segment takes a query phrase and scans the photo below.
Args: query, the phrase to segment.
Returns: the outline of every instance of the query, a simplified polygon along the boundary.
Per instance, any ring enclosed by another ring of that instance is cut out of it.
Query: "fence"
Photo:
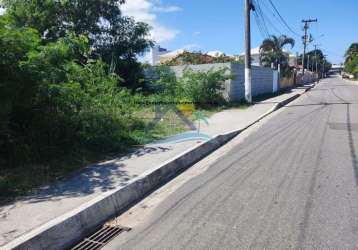
[[[273,93],[285,89],[293,87],[296,84],[300,84],[311,83],[317,79],[317,75],[311,72],[307,71],[303,77],[301,72],[289,78],[280,78],[277,71],[270,68],[257,66],[252,66],[252,96],[254,97],[259,95]],[[203,71],[203,72],[211,70],[227,69],[229,74],[233,76],[232,80],[227,80],[224,85],[223,95],[226,100],[231,101],[239,101],[244,99],[245,95],[245,67],[243,64],[235,63],[218,63],[214,64],[187,65],[175,66],[171,66],[170,68],[178,78],[182,77],[184,70],[188,68],[194,71]],[[147,74],[147,78],[153,78],[153,73]]]
[[[280,82],[280,90],[283,90],[291,88],[295,85],[295,79],[294,75],[291,77],[281,77]]]
[[[296,84],[304,84],[311,83],[317,80],[318,76],[316,73],[309,71],[305,71],[305,73],[306,74],[302,75],[302,72],[298,72],[296,76]]]

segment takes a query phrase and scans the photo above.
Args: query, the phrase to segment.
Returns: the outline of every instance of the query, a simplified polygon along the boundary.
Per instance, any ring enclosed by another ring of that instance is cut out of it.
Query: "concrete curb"
[[[65,249],[70,247],[83,238],[94,231],[105,222],[114,216],[124,211],[133,204],[172,179],[203,158],[230,140],[241,132],[241,130],[237,130],[223,135],[219,135],[208,141],[190,149],[170,160],[162,164],[155,169],[144,173],[140,176],[130,181],[126,186],[118,188],[110,192],[103,194],[78,208],[67,213],[43,225],[5,245],[3,249]]]
[[[226,143],[245,130],[257,123],[265,117],[279,109],[290,102],[298,98],[302,94],[297,94],[276,104],[272,109],[244,128],[221,135],[219,135],[208,141],[198,145],[167,161],[153,170],[144,173],[140,176],[130,181],[127,185],[103,194],[87,203],[41,226],[5,245],[2,249],[44,249],[49,250],[66,249],[72,246],[85,237],[96,230],[107,221],[117,215],[126,210],[131,206],[193,165]]]

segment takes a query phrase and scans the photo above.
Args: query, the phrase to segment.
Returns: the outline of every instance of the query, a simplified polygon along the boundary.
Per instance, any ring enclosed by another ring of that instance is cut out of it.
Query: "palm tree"
[[[293,48],[295,44],[295,40],[292,38],[282,35],[278,37],[277,37],[273,35],[269,38],[265,39],[260,47],[260,57],[261,63],[265,66],[270,66],[273,62],[276,69],[279,63],[280,64],[284,67],[288,65],[288,58],[284,52],[283,53],[283,48],[287,45],[291,45],[291,48]]]
[[[346,59],[346,63],[351,61],[356,57],[358,57],[358,43],[353,43],[346,52],[345,55]]]
[[[207,119],[208,117],[204,112],[200,111],[195,111],[193,114],[194,118],[193,121],[198,121],[198,125],[197,130],[198,134],[200,133],[201,125],[201,121],[202,121],[208,125],[209,125],[209,123]]]

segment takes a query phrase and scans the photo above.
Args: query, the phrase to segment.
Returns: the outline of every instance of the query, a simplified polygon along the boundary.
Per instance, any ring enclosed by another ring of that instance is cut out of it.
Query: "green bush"
[[[232,77],[227,73],[227,69],[213,70],[213,69],[206,72],[195,72],[188,68],[183,71],[183,76],[178,80],[177,95],[181,99],[188,99],[192,101],[199,107],[205,108],[213,105],[224,104],[225,100],[223,97],[222,91],[224,90],[224,82]]]
[[[197,107],[204,108],[214,105],[220,105],[226,102],[223,97],[223,93],[225,81],[230,79],[233,77],[228,72],[227,68],[216,70],[212,69],[208,71],[199,71],[197,72],[187,67],[183,72],[182,77],[178,78],[175,75],[173,71],[171,71],[170,67],[162,65],[156,68],[155,72],[150,74],[155,74],[158,79],[153,82],[152,85],[156,90],[156,94],[147,97],[147,101],[152,102],[179,102],[182,100],[186,100],[186,102],[193,102]]]
[[[170,67],[163,65],[161,65],[155,68],[155,72],[151,73],[155,75],[154,77],[158,77],[158,78],[154,83],[154,88],[158,90],[157,91],[165,96],[174,96],[176,95],[177,87],[177,79],[175,73],[171,71]]]
[[[56,41],[60,38],[66,37],[69,33],[73,33],[78,36],[83,35],[88,35],[91,49],[88,56],[93,59],[99,58],[111,66],[113,71],[122,77],[126,86],[134,90],[141,86],[141,70],[140,65],[137,61],[137,55],[146,51],[153,43],[149,38],[150,28],[146,23],[140,22],[136,22],[133,18],[123,15],[120,8],[125,1],[121,0],[12,0],[1,0],[0,3],[6,10],[5,15],[14,26],[19,27],[30,27],[37,30],[40,34],[43,44]]]
[[[354,72],[354,75],[355,79],[358,79],[358,66],[357,66]]]
[[[351,61],[346,62],[345,67],[345,71],[352,74],[355,74],[358,69],[358,56],[354,57],[350,60]]]
[[[158,88],[154,95],[146,96],[132,94],[142,85],[141,68],[135,57],[153,43],[147,39],[148,27],[145,23],[136,23],[133,19],[121,16],[117,1],[87,1],[83,0],[75,1],[33,1],[9,0],[3,1],[7,10],[0,18],[0,193],[0,197],[6,193],[15,193],[19,190],[26,190],[57,178],[70,171],[111,154],[126,150],[131,146],[138,143],[136,135],[145,131],[146,121],[132,114],[140,110],[147,110],[137,104],[142,100],[172,102],[179,100],[189,100],[195,102],[200,106],[207,106],[207,103],[217,103],[224,102],[221,93],[224,81],[229,78],[223,70],[203,73],[186,70],[182,79],[177,80],[175,75],[163,69],[157,84]],[[98,26],[99,21],[105,16],[111,28]],[[160,137],[162,131],[156,131]],[[90,13],[94,15],[82,15]]]
[[[356,79],[358,79],[358,43],[352,43],[348,50],[346,51],[345,56],[346,59],[345,64],[345,68],[344,70],[348,73],[353,74]]]
[[[133,110],[137,108],[135,102],[138,97],[132,95],[129,90],[117,86],[121,80],[117,75],[109,73],[109,66],[100,60],[88,62],[84,59],[89,48],[86,37],[70,35],[69,36],[44,46],[38,46],[24,54],[18,62],[11,62],[16,70],[11,71],[8,77],[7,85],[3,86],[10,94],[9,108],[7,114],[1,117],[2,128],[0,139],[1,148],[0,153],[0,183],[1,195],[17,194],[43,184],[89,163],[126,150],[137,142],[132,135],[134,131],[143,130],[145,125],[140,119],[132,116]],[[30,173],[35,173],[38,177],[35,181],[29,178]],[[7,104],[3,98],[2,103]]]
[[[131,128],[140,126],[141,122],[133,118],[131,114],[134,107],[133,98],[127,89],[118,87],[118,81],[122,80],[116,75],[110,74],[108,65],[99,60],[87,64],[85,58],[89,50],[88,39],[83,36],[70,35],[55,42],[42,46],[36,46],[23,55],[20,61],[11,61],[16,69],[7,77],[9,86],[18,86],[13,91],[12,97],[15,98],[6,116],[8,121],[2,118],[3,127],[1,139],[2,151],[0,157],[4,168],[26,166],[30,164],[48,164],[54,171],[61,166],[62,162],[73,156],[74,160],[86,158],[88,154],[94,158],[103,154],[125,150],[128,146],[135,143],[130,134]],[[13,42],[15,50],[23,44],[23,37],[17,36],[18,41]]]

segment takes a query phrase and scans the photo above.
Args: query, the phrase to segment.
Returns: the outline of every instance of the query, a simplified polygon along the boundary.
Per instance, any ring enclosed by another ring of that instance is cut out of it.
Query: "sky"
[[[211,51],[222,51],[228,54],[241,54],[244,50],[244,0],[127,0],[126,4],[121,7],[124,14],[134,17],[138,21],[146,22],[152,27],[151,36],[159,46],[172,50],[184,48],[190,50],[206,52]],[[351,43],[358,42],[358,0],[302,0],[298,1],[292,0],[271,0],[294,33],[288,30],[278,19],[278,15],[274,15],[274,11],[270,4],[269,0],[256,0],[264,13],[269,33],[276,35],[284,34],[296,39],[296,46],[290,51],[302,53],[303,49],[302,38],[296,34],[303,35],[303,29],[302,19],[317,18],[319,23],[311,23],[309,31],[316,40],[309,45],[308,50],[313,50],[313,44],[318,44],[332,63],[340,63],[344,61],[343,55]],[[252,48],[258,47],[264,38],[259,29],[252,13]]]

